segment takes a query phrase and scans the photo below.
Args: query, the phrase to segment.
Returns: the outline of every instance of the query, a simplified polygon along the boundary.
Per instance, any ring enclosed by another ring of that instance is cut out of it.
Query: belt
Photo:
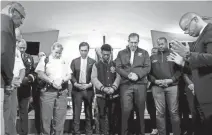
[[[49,90],[52,91],[52,90],[55,91],[62,91],[66,89],[67,88],[57,89],[51,85],[47,85],[46,89],[47,87],[48,91],[47,89],[48,92]]]
[[[96,94],[95,93],[96,97],[106,98],[106,97],[105,93],[104,95],[100,94]],[[119,97],[119,95],[117,94],[115,95],[110,95],[110,97],[115,98]]]

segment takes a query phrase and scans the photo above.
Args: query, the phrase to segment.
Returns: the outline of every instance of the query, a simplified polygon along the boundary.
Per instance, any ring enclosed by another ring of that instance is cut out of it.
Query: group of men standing
[[[108,43],[101,46],[101,60],[97,62],[88,56],[90,46],[86,41],[79,44],[80,57],[73,59],[70,66],[61,57],[63,50],[63,45],[57,42],[52,45],[50,55],[41,58],[37,66],[35,68],[32,57],[25,53],[26,49],[26,41],[15,36],[15,29],[21,25],[25,16],[25,11],[21,4],[15,2],[8,4],[1,14],[2,19],[1,34],[1,75],[3,79],[1,82],[1,91],[4,91],[4,114],[5,132],[2,134],[15,135],[16,133],[15,121],[16,115],[16,96],[18,95],[21,129],[20,135],[28,134],[28,108],[32,90],[31,85],[36,81],[39,86],[40,96],[39,105],[40,103],[41,125],[41,134],[49,134],[62,135],[66,117],[69,80],[73,85],[72,95],[73,111],[73,134],[80,135],[80,116],[82,105],[84,101],[86,122],[85,129],[87,135],[92,135],[92,104],[95,93],[99,115],[100,134],[108,135],[115,134],[116,108],[120,101],[121,115],[121,121],[118,121],[121,126],[120,134],[125,135],[129,134],[129,121],[133,110],[135,110],[139,124],[139,134],[145,135],[145,128],[144,115],[147,86],[149,80],[151,83],[151,87],[156,107],[156,114],[157,128],[160,135],[166,135],[165,113],[167,104],[171,119],[172,128],[174,135],[181,135],[179,112],[178,107],[178,80],[185,68],[192,71],[192,77],[193,87],[189,84],[189,89],[194,90],[194,105],[192,109],[194,113],[193,117],[194,131],[195,135],[209,135],[212,122],[212,90],[211,92],[212,81],[212,24],[204,22],[200,16],[194,13],[187,13],[183,15],[180,21],[180,26],[185,33],[195,37],[199,36],[194,46],[188,47],[177,41],[171,41],[171,49],[168,49],[168,42],[166,38],[162,37],[157,40],[158,46],[158,52],[150,57],[147,51],[138,47],[139,41],[139,35],[136,33],[131,33],[128,37],[128,46],[119,52],[117,58],[113,61],[111,57],[112,52],[112,48]],[[17,52],[15,50],[17,44]]]

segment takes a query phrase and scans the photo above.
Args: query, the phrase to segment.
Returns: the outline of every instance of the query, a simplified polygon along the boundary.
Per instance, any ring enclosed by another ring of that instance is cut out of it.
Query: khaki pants
[[[52,90],[48,90],[45,92],[41,92],[40,100],[41,110],[42,131],[41,131],[43,135],[50,135],[52,131],[53,133],[54,131],[54,135],[63,135],[64,126],[65,118],[66,120],[67,104],[67,96],[68,90],[64,90],[62,94],[58,98],[57,91]],[[51,125],[52,118],[53,116],[53,122],[51,127]],[[53,129],[50,128],[53,127]]]

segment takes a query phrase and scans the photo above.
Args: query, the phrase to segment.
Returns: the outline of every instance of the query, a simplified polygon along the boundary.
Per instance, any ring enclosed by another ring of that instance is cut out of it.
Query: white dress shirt
[[[134,55],[135,51],[131,51],[130,64],[133,65]]]
[[[86,83],[86,75],[87,71],[86,73],[87,67],[87,56],[84,60],[81,56],[80,70],[79,84],[80,83]]]
[[[201,35],[203,31],[207,25],[204,25],[202,29],[201,30],[199,35]]]
[[[12,77],[19,77],[20,71],[20,70],[25,69],[25,67],[23,63],[23,60],[22,60],[20,51],[17,49],[16,50],[15,60],[13,72],[14,76]]]

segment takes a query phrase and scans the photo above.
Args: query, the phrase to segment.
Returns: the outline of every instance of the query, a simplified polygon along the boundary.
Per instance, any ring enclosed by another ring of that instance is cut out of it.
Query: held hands
[[[160,86],[161,87],[168,87],[169,84],[173,83],[173,80],[171,79],[164,79],[162,80],[156,80],[155,83],[156,84]]]
[[[156,84],[160,86],[161,87],[168,87],[168,85],[166,84],[164,80],[156,80],[155,83]]]
[[[138,77],[135,73],[131,72],[130,73],[128,76],[129,79],[133,81],[137,81],[138,79]]]
[[[62,85],[62,80],[60,79],[55,79],[57,80],[53,80],[52,83],[53,87],[57,89],[61,89],[62,88],[61,83]]]
[[[106,87],[103,89],[103,93],[104,91],[106,94],[110,94],[109,95],[114,93],[114,89],[111,87]]]

